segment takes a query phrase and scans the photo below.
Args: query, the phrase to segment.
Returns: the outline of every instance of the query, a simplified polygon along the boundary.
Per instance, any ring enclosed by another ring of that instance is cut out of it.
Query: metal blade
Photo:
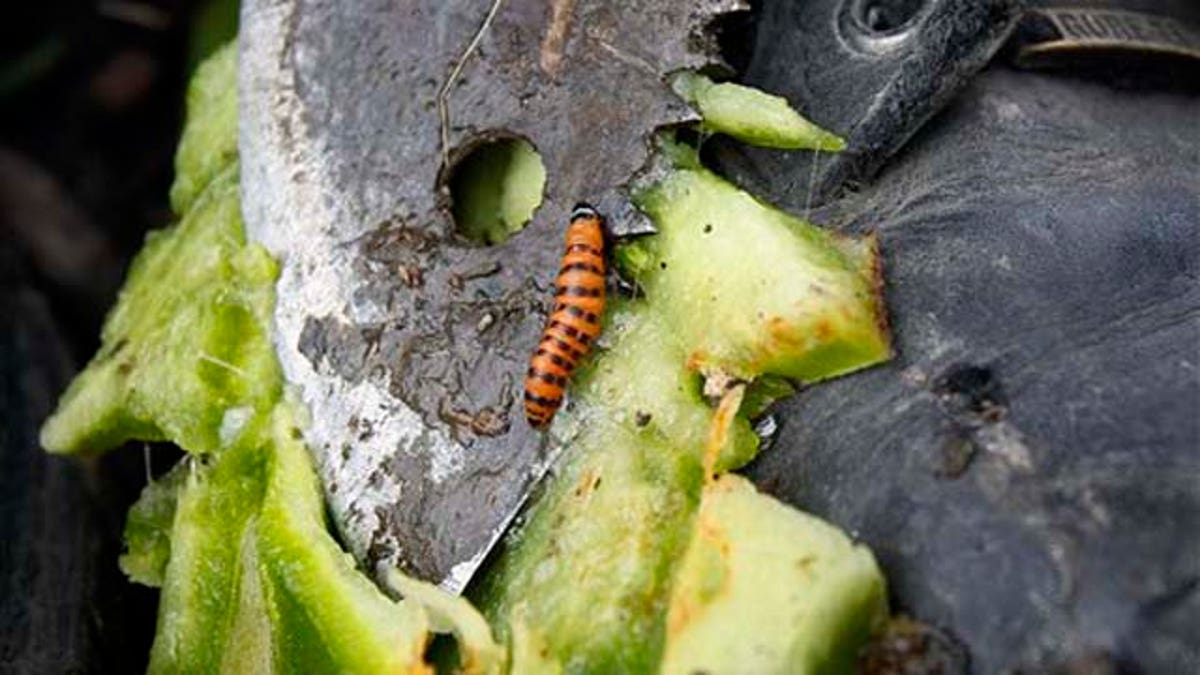
[[[522,376],[543,323],[569,205],[584,198],[612,215],[628,208],[624,187],[647,163],[650,138],[658,127],[695,119],[663,83],[664,74],[714,62],[703,35],[714,15],[743,8],[741,0],[658,1],[545,0],[439,0],[366,2],[250,0],[243,5],[239,83],[243,196],[248,233],[283,261],[275,319],[277,349],[287,378],[312,413],[305,437],[314,452],[333,519],[349,548],[369,571],[394,566],[458,591],[508,526],[561,445],[527,427],[520,413]],[[502,245],[483,247],[457,237],[448,211],[447,168],[483,141],[516,136],[528,139],[539,151],[548,175],[544,203],[526,229]],[[438,93],[474,41],[446,97]]]

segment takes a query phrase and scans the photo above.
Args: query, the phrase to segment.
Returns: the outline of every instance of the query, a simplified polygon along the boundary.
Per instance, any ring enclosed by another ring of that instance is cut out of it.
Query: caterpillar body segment
[[[567,230],[566,247],[555,285],[555,304],[527,370],[524,387],[524,399],[527,422],[535,429],[546,428],[563,402],[564,391],[574,370],[599,335],[606,298],[606,270],[604,220],[591,205],[580,203],[573,209]]]

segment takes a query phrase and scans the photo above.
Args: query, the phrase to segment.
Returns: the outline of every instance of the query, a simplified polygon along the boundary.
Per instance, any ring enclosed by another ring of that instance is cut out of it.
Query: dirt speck
[[[935,473],[938,478],[954,479],[958,478],[965,473],[976,453],[976,448],[971,439],[957,433],[945,439],[940,448],[938,463]]]
[[[968,672],[968,653],[958,642],[944,631],[901,615],[890,620],[884,631],[869,644],[860,656],[857,671],[861,675],[955,675]]]

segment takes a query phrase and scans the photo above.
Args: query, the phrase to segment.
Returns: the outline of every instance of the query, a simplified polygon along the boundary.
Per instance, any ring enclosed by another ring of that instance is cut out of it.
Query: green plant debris
[[[617,307],[606,329],[615,343],[575,387],[581,408],[563,421],[583,428],[570,444],[569,461],[537,502],[527,526],[515,534],[475,598],[504,635],[510,615],[524,617],[524,642],[540,645],[569,672],[652,672],[657,667],[673,561],[683,554],[702,478],[699,456],[685,454],[694,444],[680,445],[669,435],[676,429],[692,435],[698,443],[704,427],[695,423],[704,410],[697,383],[688,378],[673,355],[679,354],[661,328],[635,308]],[[603,407],[609,396],[616,396],[613,407]],[[651,417],[639,428],[638,415]]]
[[[752,145],[783,149],[807,149],[837,152],[845,149],[845,140],[822,129],[797,113],[784,98],[768,94],[757,89],[734,83],[716,83],[701,74],[685,70],[672,78],[672,86],[675,92],[695,108],[703,118],[702,127],[708,131],[722,133]]]
[[[421,604],[429,618],[433,632],[454,635],[460,660],[457,669],[471,673],[500,673],[505,663],[505,651],[493,641],[490,626],[465,598],[447,594],[434,585],[403,575],[392,569],[387,576],[388,585],[402,596]]]
[[[233,165],[217,178],[176,227],[150,234],[143,249],[132,264],[118,302],[104,324],[101,349],[67,391],[41,432],[41,445],[52,452],[70,453],[112,447],[128,440],[175,440],[184,448],[200,454],[214,453],[221,445],[221,432],[249,411],[263,412],[275,404],[282,382],[266,330],[271,311],[276,265],[261,247],[244,245],[237,193],[237,168]]]
[[[43,443],[51,452],[101,452],[133,439],[170,440],[190,453],[170,473],[149,485],[129,514],[122,567],[135,580],[162,588],[149,672],[336,672],[343,673],[428,672],[424,653],[434,631],[459,635],[472,659],[466,672],[498,673],[501,654],[483,620],[466,602],[416,582],[397,582],[409,594],[397,602],[377,589],[329,533],[320,487],[298,426],[298,405],[286,400],[269,333],[277,267],[264,249],[246,242],[240,218],[233,93],[235,54],[230,46],[200,67],[189,91],[189,120],[177,156],[178,177],[172,193],[183,214],[179,224],[149,236],[105,325],[99,353],[73,383],[42,430]]]
[[[126,551],[119,559],[121,570],[134,581],[157,588],[162,585],[167,563],[170,557],[170,534],[174,522],[179,492],[188,476],[188,462],[181,462],[162,477],[149,483],[143,490],[138,500],[128,513],[124,531]]]
[[[40,434],[43,447],[52,452],[72,453],[109,448],[129,440],[172,440],[191,452],[208,455],[220,449],[222,432],[250,413],[261,414],[275,405],[283,382],[267,332],[272,310],[277,266],[263,248],[246,244],[241,223],[237,165],[221,148],[237,148],[224,137],[237,134],[232,101],[209,90],[227,88],[235,60],[232,49],[225,49],[200,69],[189,91],[189,109],[208,111],[186,127],[176,161],[179,178],[174,186],[191,185],[180,222],[168,230],[152,232],[130,269],[119,299],[103,325],[100,351],[71,385]]]
[[[423,600],[410,597],[393,602],[356,568],[353,560],[329,534],[320,487],[307,450],[299,438],[298,427],[288,405],[277,409],[273,421],[270,475],[256,524],[259,563],[272,628],[273,652],[284,666],[276,669],[281,672],[407,672],[421,666],[432,626]],[[449,632],[457,626],[447,619],[437,629]]]
[[[526,527],[512,535],[504,554],[474,595],[497,629],[516,645],[539,645],[543,659],[552,658],[567,672],[651,672],[659,669],[669,638],[666,619],[681,561],[696,547],[697,514],[710,477],[738,468],[755,455],[758,443],[745,417],[736,415],[740,402],[757,409],[784,392],[785,377],[814,381],[878,363],[891,354],[878,296],[878,268],[874,244],[837,237],[764,205],[688,159],[693,153],[670,147],[666,155],[686,160],[635,200],[654,220],[659,233],[622,247],[616,257],[644,292],[644,300],[615,302],[606,319],[606,347],[578,376],[572,391],[577,405],[557,420],[554,431],[570,441],[570,453],[561,473],[534,507]],[[852,620],[779,623],[764,638],[778,652],[819,640],[832,639],[830,663],[843,663],[860,646],[857,617],[881,611],[882,605],[848,607]],[[734,386],[727,405],[715,414],[702,395],[705,377]],[[762,575],[756,597],[779,603],[790,597],[780,589],[793,578]],[[730,621],[711,649],[718,651],[748,637],[742,622]],[[841,597],[850,597],[860,585],[882,589],[883,581],[872,561],[871,573],[852,578]],[[743,383],[764,375],[771,377],[747,402]],[[833,561],[841,555],[815,539],[812,546]],[[734,510],[727,528],[755,527],[735,519],[747,510]],[[763,615],[788,617],[794,608],[771,607]],[[747,601],[739,594],[722,601],[738,608]],[[734,561],[751,560],[770,568],[766,560],[734,554]],[[735,545],[754,547],[754,538],[734,538]],[[773,509],[794,513],[772,500]]]
[[[863,245],[817,228],[762,203],[706,169],[679,169],[637,199],[638,205],[655,221],[660,233],[632,244],[647,251],[650,273],[634,277],[650,303],[674,308],[664,316],[687,347],[688,366],[703,373],[717,368],[746,381],[765,373],[812,383],[881,362],[891,357],[888,334],[880,328],[882,306],[878,296],[877,259],[873,237],[864,238]]]
[[[529,142],[521,139],[502,139],[486,143],[475,149],[456,166],[450,182],[453,215],[460,234],[474,242],[492,245],[501,243],[520,230],[528,223],[537,207],[541,204],[546,177],[546,172],[540,156]]]
[[[796,387],[792,382],[785,378],[777,376],[766,375],[756,379],[748,387],[739,414],[747,419],[755,419],[766,413],[774,402],[790,396],[796,392]]]
[[[187,107],[190,112],[204,110],[203,114],[189,114],[176,154],[175,163],[175,178],[170,190],[170,203],[175,214],[187,214],[193,202],[217,173],[235,164],[237,159],[237,111],[236,78],[229,73],[236,73],[236,47],[231,43],[215,52],[196,69],[187,89]]]
[[[870,551],[854,544],[839,529],[757,492],[747,480],[729,473],[705,487],[687,553],[677,572],[668,613],[667,641],[661,672],[667,674],[795,673],[799,675],[852,672],[859,649],[887,619],[886,594],[882,576]]]
[[[170,554],[161,591],[155,641],[152,648],[149,671],[159,673],[187,670],[216,671],[221,667],[227,644],[237,635],[242,642],[253,642],[257,649],[269,648],[269,640],[258,631],[247,630],[256,626],[253,614],[262,611],[261,593],[242,599],[241,584],[250,580],[242,572],[255,569],[252,523],[263,497],[269,450],[260,443],[260,428],[246,430],[240,439],[206,464],[192,461],[177,499],[176,513],[171,532]]]

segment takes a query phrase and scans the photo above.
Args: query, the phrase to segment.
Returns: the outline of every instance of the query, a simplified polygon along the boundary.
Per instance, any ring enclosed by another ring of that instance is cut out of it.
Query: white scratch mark
[[[200,360],[205,361],[212,364],[226,369],[242,378],[246,378],[247,374],[244,370],[226,361],[203,352],[201,352],[199,356]]]

